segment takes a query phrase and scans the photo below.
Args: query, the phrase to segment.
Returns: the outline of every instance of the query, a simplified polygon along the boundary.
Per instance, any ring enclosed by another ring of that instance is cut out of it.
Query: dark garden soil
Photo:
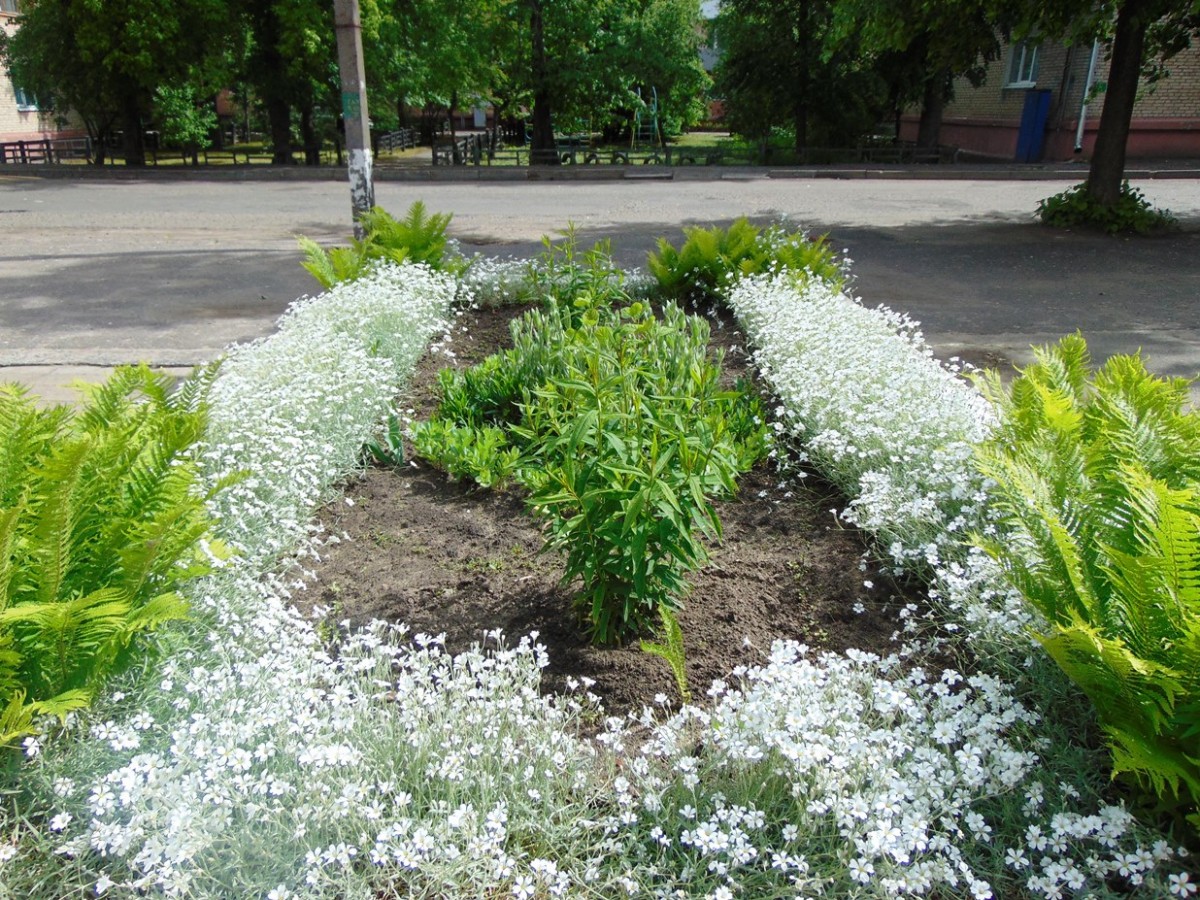
[[[351,539],[326,547],[309,603],[330,605],[336,618],[361,623],[376,618],[406,622],[415,633],[443,634],[452,653],[482,640],[485,631],[501,628],[511,642],[535,630],[551,661],[543,679],[544,691],[565,691],[568,679],[588,677],[610,714],[636,711],[660,694],[678,700],[669,664],[635,645],[601,649],[590,646],[571,611],[571,587],[560,585],[561,561],[552,554],[540,555],[541,531],[516,490],[498,492],[455,481],[409,453],[409,462],[397,469],[375,467],[345,487],[345,497],[323,510],[325,529]],[[866,545],[862,535],[839,524],[830,510],[846,505],[833,489],[815,476],[783,482],[771,464],[763,464],[740,479],[738,497],[717,504],[724,537],[710,546],[710,562],[691,578],[693,588],[679,617],[685,641],[688,679],[698,702],[714,679],[727,678],[735,667],[763,663],[774,639],[792,638],[819,649],[889,652],[900,606],[919,601],[919,592],[880,575],[875,566],[859,569]],[[509,343],[508,321],[522,310],[502,309],[464,312],[453,342],[454,366],[470,366]],[[418,367],[403,406],[426,418],[436,405],[436,372],[449,361],[445,355],[428,355]],[[712,344],[726,349],[726,373],[731,379],[747,371],[741,336],[729,319],[715,321]]]

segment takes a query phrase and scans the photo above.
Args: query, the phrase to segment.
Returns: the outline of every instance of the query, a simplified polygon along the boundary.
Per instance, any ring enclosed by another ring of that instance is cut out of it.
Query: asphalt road
[[[1032,219],[1037,200],[1070,185],[1070,181],[881,181],[748,177],[708,181],[379,183],[376,202],[399,214],[418,198],[434,210],[454,212],[451,232],[471,251],[524,256],[540,249],[539,237],[575,225],[584,241],[609,237],[620,260],[638,265],[659,236],[679,237],[681,225],[729,222],[741,214],[763,221],[780,217],[829,235],[853,260],[857,292],[867,305],[885,304],[918,318],[936,351],[984,362],[1026,361],[1030,346],[1082,329],[1097,357],[1142,348],[1155,371],[1192,376],[1200,367],[1200,180],[1151,180],[1139,185],[1155,204],[1171,208],[1186,225],[1180,234],[1143,240],[1048,231]],[[144,360],[160,366],[188,366],[210,359],[229,343],[266,335],[291,300],[316,286],[298,264],[297,233],[331,244],[347,239],[350,192],[340,181],[70,181],[0,177],[0,380],[21,380],[53,400],[70,377],[100,375],[94,367]]]

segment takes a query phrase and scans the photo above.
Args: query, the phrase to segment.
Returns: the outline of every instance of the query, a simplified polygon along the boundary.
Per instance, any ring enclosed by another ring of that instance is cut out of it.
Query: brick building
[[[1084,95],[1093,54],[1092,45],[1068,47],[1048,41],[1036,46],[1022,42],[1005,46],[1000,58],[989,65],[985,83],[977,90],[964,80],[955,85],[955,99],[946,106],[940,137],[942,146],[961,148],[965,153],[999,159],[1060,161],[1091,154],[1104,102],[1103,90],[1093,91],[1085,108]],[[1130,158],[1200,156],[1200,47],[1193,46],[1168,61],[1169,77],[1153,85],[1142,83],[1132,122],[1126,151]],[[1109,70],[1104,45],[1096,52],[1093,84],[1104,84]],[[918,117],[913,113],[902,120],[901,138],[915,140]],[[1039,112],[1045,121],[1039,129]],[[1078,130],[1082,112],[1083,132]]]
[[[0,143],[38,140],[57,137],[72,137],[85,135],[86,131],[80,123],[71,119],[62,123],[38,109],[36,98],[14,83],[8,72],[0,68]],[[12,35],[17,29],[17,0],[0,0],[0,27],[6,35]]]

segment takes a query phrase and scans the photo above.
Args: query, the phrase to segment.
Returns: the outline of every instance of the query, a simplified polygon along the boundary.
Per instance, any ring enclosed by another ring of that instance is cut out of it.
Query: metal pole
[[[358,0],[334,0],[334,9],[340,76],[341,92],[353,216],[355,221],[355,236],[360,239],[364,237],[364,230],[360,222],[361,217],[374,206],[374,196],[365,73],[361,34],[361,23]]]
[[[1086,121],[1086,117],[1089,104],[1089,96],[1093,85],[1100,44],[1100,40],[1095,40],[1091,52],[1086,80],[1085,81],[1076,133],[1074,151],[1078,153],[1082,152]]]

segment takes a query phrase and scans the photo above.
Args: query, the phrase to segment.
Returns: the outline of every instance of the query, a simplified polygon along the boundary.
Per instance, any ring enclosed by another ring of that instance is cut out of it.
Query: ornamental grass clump
[[[1000,426],[976,454],[980,471],[992,481],[990,492],[1001,515],[996,535],[982,540],[982,546],[1046,623],[1037,639],[1060,667],[1092,700],[1113,755],[1113,775],[1130,777],[1165,810],[1187,815],[1194,829],[1200,828],[1200,759],[1196,739],[1200,731],[1200,418],[1190,407],[1188,381],[1150,376],[1137,356],[1114,356],[1093,375],[1084,339],[1077,334],[1037,351],[1037,359],[1006,389],[995,374],[983,383],[1000,413]]]
[[[208,573],[217,541],[204,545],[214,525],[205,505],[235,477],[233,472],[201,489],[193,450],[208,422],[201,376],[175,393],[173,380],[143,367],[120,367],[105,384],[88,388],[82,408],[41,409],[16,385],[0,386],[0,747],[35,731],[35,716],[50,714],[60,716],[86,705],[106,679],[133,663],[141,637],[188,613],[182,586]]]

